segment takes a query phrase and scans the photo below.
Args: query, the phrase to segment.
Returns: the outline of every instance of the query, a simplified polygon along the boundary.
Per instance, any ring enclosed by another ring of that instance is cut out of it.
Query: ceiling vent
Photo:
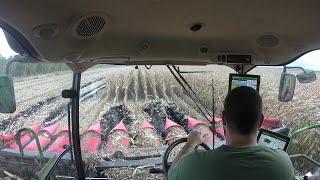
[[[108,16],[104,14],[100,13],[95,13],[93,14],[89,14],[80,18],[75,22],[72,30],[73,36],[79,39],[88,39],[93,38],[103,33],[107,26],[109,21]]]

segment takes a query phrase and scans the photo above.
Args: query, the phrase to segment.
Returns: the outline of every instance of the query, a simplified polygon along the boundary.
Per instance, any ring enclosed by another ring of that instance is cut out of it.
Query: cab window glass
[[[206,122],[200,111],[194,103],[188,96],[180,85],[170,73],[166,66],[153,66],[149,69],[144,66],[125,66],[97,65],[87,71],[82,76],[83,80],[81,84],[80,107],[81,145],[86,175],[93,177],[97,174],[93,166],[100,166],[100,175],[116,179],[122,179],[126,178],[135,179],[143,178],[160,179],[164,178],[164,174],[149,174],[150,169],[161,169],[162,157],[164,152],[169,144],[180,138],[185,137],[190,128],[188,126],[188,118],[193,118],[195,122]],[[231,68],[224,66],[219,66],[218,65],[203,67],[197,66],[196,69],[203,72],[197,73],[192,73],[196,67],[188,66],[179,66],[181,71],[190,71],[191,73],[183,74],[208,109],[212,110],[212,84],[215,88],[217,117],[222,110],[221,105],[228,88],[228,73],[235,73]],[[182,146],[178,146],[171,152],[170,157],[173,158],[178,153]],[[200,131],[209,131],[208,126],[198,127]],[[208,138],[209,143],[212,143],[212,139]]]
[[[320,64],[318,60],[320,57],[320,49],[306,54],[295,61],[287,65],[287,67],[300,67],[304,68],[306,72],[315,71],[317,78],[315,81],[308,83],[300,83],[297,78],[295,87],[293,99],[288,102],[280,102],[278,98],[280,79],[283,67],[274,66],[264,67],[265,66],[255,68],[248,73],[253,74],[261,75],[261,80],[260,93],[263,99],[263,105],[264,103],[263,112],[265,117],[271,119],[280,119],[278,126],[290,128],[291,134],[302,129],[319,123],[320,116],[319,112],[320,108],[318,105],[320,96],[319,92],[320,88]],[[288,150],[288,154],[304,154],[319,162],[320,158],[320,148],[319,150],[320,143],[318,134],[319,132],[318,127],[301,133],[293,137],[291,141],[291,145]],[[310,171],[315,172],[316,170],[315,165],[305,160],[299,158],[297,159],[292,159],[296,174],[304,174]],[[303,70],[296,68],[288,68],[286,73],[296,75],[303,72]]]
[[[9,77],[13,80],[13,84],[15,93],[16,107],[16,111],[13,113],[0,114],[0,177],[9,179],[13,177],[31,179],[39,179],[38,174],[51,157],[58,155],[69,146],[68,135],[68,119],[67,106],[70,100],[61,98],[61,91],[65,89],[71,89],[73,72],[65,64],[59,63],[26,63],[16,62],[10,63],[16,53],[10,49],[0,28],[0,76],[5,77]],[[67,174],[75,171],[68,168],[57,167],[56,173],[61,174]],[[23,153],[25,157],[20,159],[21,155],[19,149],[19,145],[14,136],[21,131],[19,139],[23,149]],[[41,151],[43,151],[44,158],[39,156],[38,147],[34,135],[39,139]],[[8,63],[10,65],[6,73]]]

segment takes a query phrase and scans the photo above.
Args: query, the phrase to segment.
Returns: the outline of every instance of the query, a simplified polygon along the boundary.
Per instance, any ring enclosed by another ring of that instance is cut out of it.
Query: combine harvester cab
[[[199,131],[206,139],[199,146],[209,151],[226,143],[226,136],[222,121],[219,117],[228,105],[222,102],[229,93],[232,101],[232,90],[241,86],[250,87],[263,97],[263,113],[283,117],[288,126],[298,130],[292,133],[292,138],[308,130],[320,127],[319,84],[319,62],[320,36],[319,32],[320,0],[305,1],[297,0],[284,2],[276,1],[220,1],[216,0],[180,1],[151,0],[147,1],[42,1],[33,0],[29,1],[5,1],[0,4],[0,59],[0,112],[4,114],[0,119],[0,178],[26,179],[167,179],[166,177],[150,176],[141,171],[162,166],[163,171],[152,171],[168,175],[164,164],[172,162],[176,151],[169,156],[171,149],[180,150],[182,143],[188,142],[187,136],[193,131]],[[291,141],[288,128],[284,128],[279,117],[266,117],[257,136],[257,144],[286,151],[291,144],[296,146],[287,152],[304,154],[290,154],[292,158],[301,157],[320,168],[318,131],[307,134]],[[297,161],[292,164],[298,167],[294,172],[302,172],[299,166],[306,165]],[[240,100],[242,105],[248,105],[249,97]],[[91,155],[98,155],[94,162],[87,158]],[[118,158],[113,158],[118,151],[124,155]],[[201,179],[205,173],[197,172],[196,176]],[[40,156],[40,166],[33,166]],[[33,127],[19,129],[26,124]],[[125,177],[120,177],[121,172],[127,173]],[[92,167],[92,174],[85,172]],[[242,128],[242,136],[248,128]],[[251,112],[253,106],[244,115]],[[109,176],[112,171],[116,176]]]

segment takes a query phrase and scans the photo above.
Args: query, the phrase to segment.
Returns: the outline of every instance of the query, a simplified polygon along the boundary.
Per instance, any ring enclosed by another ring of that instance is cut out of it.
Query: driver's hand
[[[205,137],[200,132],[196,131],[191,131],[188,136],[187,139],[187,144],[188,144],[193,147],[195,147],[201,144],[202,143],[203,143]]]

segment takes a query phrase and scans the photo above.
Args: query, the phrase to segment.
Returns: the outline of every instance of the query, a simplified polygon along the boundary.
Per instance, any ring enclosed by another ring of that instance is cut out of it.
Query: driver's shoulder
[[[266,156],[268,156],[272,158],[272,159],[279,160],[286,160],[290,161],[289,155],[285,152],[281,150],[278,150],[266,147],[260,146],[259,147],[259,151],[256,152],[259,153],[260,153]]]
[[[216,157],[214,151],[209,151],[195,150],[183,158],[182,158],[178,165],[180,176],[182,173],[184,177],[193,177],[194,174],[204,174],[208,171],[208,167],[210,167],[210,168],[215,166],[216,165],[211,163],[213,162],[217,162],[215,160],[215,156]],[[198,173],[194,173],[196,169]],[[192,178],[190,179],[194,179],[196,178]]]
[[[216,154],[214,150],[208,150],[210,151],[204,150],[196,150],[194,151],[188,155],[187,154],[186,161],[203,161],[204,159],[207,160],[213,158],[215,155]]]
[[[190,153],[182,158],[178,165],[180,167],[178,167],[183,173],[183,174],[192,172],[195,169],[202,169],[201,167],[205,164],[207,164],[204,162],[209,162],[210,160],[210,158],[208,158],[208,152],[206,151],[201,151],[197,150]]]

